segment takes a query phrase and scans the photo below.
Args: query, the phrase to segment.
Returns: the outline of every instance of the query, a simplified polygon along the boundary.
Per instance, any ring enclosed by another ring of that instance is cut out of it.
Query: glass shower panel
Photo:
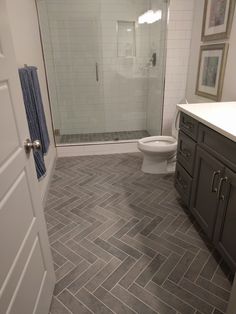
[[[37,0],[47,73],[55,136],[57,144],[62,144],[137,139],[145,136],[161,134],[164,84],[166,27],[167,21],[167,4],[165,0]]]
[[[161,14],[161,20],[157,20],[156,22],[149,24],[149,54],[150,58],[148,78],[148,88],[147,111],[147,130],[149,134],[153,136],[161,134],[162,126],[162,121],[164,97],[164,81],[165,73],[166,51],[166,43],[167,25],[168,11],[167,2],[165,1],[151,0],[151,9],[155,12]],[[155,66],[153,66],[153,56],[155,59]]]
[[[71,143],[76,142],[80,134],[79,141],[88,141],[87,133],[99,133],[105,131],[105,115],[103,97],[102,47],[101,42],[100,1],[65,0],[65,1],[46,0],[37,1],[40,21],[49,86],[49,90],[53,116],[56,139],[58,143]]]

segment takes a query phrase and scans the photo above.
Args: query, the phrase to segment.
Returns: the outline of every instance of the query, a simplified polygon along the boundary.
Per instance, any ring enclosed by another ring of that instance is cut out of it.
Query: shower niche
[[[120,57],[135,57],[136,55],[136,43],[135,26],[135,22],[122,21],[118,21],[117,24],[117,56]]]

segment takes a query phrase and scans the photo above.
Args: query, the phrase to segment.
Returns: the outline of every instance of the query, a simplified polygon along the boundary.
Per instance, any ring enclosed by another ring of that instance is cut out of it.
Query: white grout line
[[[205,288],[199,285],[198,283],[194,282],[194,283],[187,278],[183,278],[186,280],[193,284],[194,284],[200,288],[201,289],[205,290],[210,294],[218,299],[220,300],[218,301],[222,301],[227,304],[229,301],[229,300],[227,301],[221,297],[215,294],[209,290],[208,290]],[[230,294],[229,291],[228,293]]]
[[[96,256],[97,256],[97,258],[102,260],[107,263],[109,263],[112,259],[114,257],[118,259],[117,257],[116,257],[112,254],[105,250],[101,247],[94,243],[95,242],[88,239],[86,237],[84,238],[79,242],[78,242],[74,240],[75,242],[79,244],[84,248],[85,248],[85,245],[82,244],[82,241],[85,239],[89,242],[97,247],[99,247],[97,248],[103,251],[111,256],[111,259],[109,261],[103,260],[104,259],[100,257],[96,255],[96,254],[91,251],[91,253],[92,253]]]
[[[66,274],[68,274],[72,271],[82,263],[85,262],[89,264],[88,267],[84,269],[85,270],[76,277],[72,279],[74,280],[72,281],[69,282],[71,283],[67,283],[69,284],[65,286],[61,292],[59,292],[59,294],[57,296],[61,294],[63,291],[67,289],[71,294],[72,294],[67,288],[73,283],[82,275],[93,265],[95,264],[90,264],[85,260],[82,260],[80,264],[79,262],[79,264],[74,267],[73,269]],[[58,281],[60,281],[66,276],[62,277],[63,278]]]
[[[93,276],[93,278],[99,273],[110,264],[112,260],[116,260],[115,259],[119,261],[119,265],[109,274],[108,273],[107,277],[99,284],[100,285],[91,292],[90,290],[90,293],[94,293],[101,285],[102,287],[102,285],[110,276],[111,275],[115,272],[122,263],[123,262],[119,260],[115,257],[114,257],[105,265],[104,266],[99,272],[95,274],[95,276]],[[87,283],[83,286],[85,287],[91,280],[90,278],[88,282],[87,280]],[[103,288],[105,289],[104,286]],[[88,290],[87,287],[86,289]]]
[[[118,313],[115,312],[110,308],[101,300],[96,297],[96,295],[95,295],[89,291],[84,287],[82,288],[88,292],[86,293],[89,293],[91,295],[101,303],[113,313],[116,314]],[[81,301],[79,302],[83,302],[79,299],[77,299]],[[95,312],[92,313],[97,314]]]
[[[110,290],[109,292],[106,288],[102,287],[102,288],[110,294],[113,296],[111,297],[114,297],[117,301],[122,303],[123,305],[127,307],[134,312],[137,313],[137,312],[128,305],[122,301],[117,297],[113,294],[112,294]],[[122,314],[121,312],[120,314]]]
[[[85,304],[73,294],[68,290],[67,289],[66,287],[58,296],[62,293],[63,293],[63,291],[66,291],[71,295],[80,303],[86,308],[90,311],[89,312],[96,314],[97,313],[94,313],[91,309],[87,308],[89,307],[85,305],[87,304]],[[73,312],[72,314],[74,314]]]
[[[172,295],[183,303],[191,307],[192,308],[194,309],[192,310],[199,311],[194,307],[192,306],[194,305],[192,305],[179,297],[175,294],[171,292],[162,286],[158,286],[157,284],[153,282],[153,284],[159,287],[164,290],[169,294]],[[176,283],[174,283],[171,279],[170,281],[167,277],[167,281],[168,280],[175,284],[176,285]],[[190,293],[189,290],[188,293]],[[151,292],[150,293],[153,295]]]
[[[194,295],[194,297],[198,299],[207,304],[213,308],[213,312],[215,308],[215,306],[209,303],[208,302],[197,295]],[[192,295],[193,295],[193,293],[180,286],[174,282],[172,280],[168,279],[170,281],[175,285],[188,293]],[[183,302],[187,303],[187,302],[182,300],[183,299],[179,299],[183,301]],[[168,292],[174,295],[175,297],[176,295],[170,292]],[[170,290],[166,290],[163,286],[163,290],[164,288],[167,292],[168,291]],[[193,307],[193,306],[189,304],[189,305]],[[200,310],[197,311],[201,312]]]
[[[65,275],[69,273],[72,269],[76,267],[76,265],[72,263],[72,262],[67,260],[66,262],[55,271],[55,274],[57,274],[57,272],[61,270],[63,266],[65,266],[66,263],[72,264],[71,265],[72,268],[67,271],[66,274],[64,274],[61,278],[56,280],[56,283],[63,278],[64,278]],[[57,275],[56,276],[57,278]]]
[[[148,263],[143,269],[141,273],[143,273],[143,272],[152,261],[155,257],[156,255],[151,259],[151,257]],[[132,283],[128,286],[127,291],[129,289],[132,284],[136,282],[136,279],[140,276],[140,272],[135,278]],[[137,261],[138,262],[144,255]],[[119,285],[120,280],[118,283]],[[135,266],[137,263],[134,265]],[[122,287],[125,289],[123,286]]]
[[[60,303],[72,314],[73,314],[66,305],[55,296],[52,296]]]
[[[145,290],[145,292],[151,295],[154,299],[156,298],[166,305],[171,308],[175,311],[177,311],[177,309],[176,309],[172,306],[168,304],[160,298],[157,297],[159,296],[154,295],[150,292],[149,291],[144,289],[144,287],[143,287],[137,283],[135,281],[135,284],[144,290]],[[141,301],[145,304],[148,304],[144,302],[145,301],[139,300]],[[130,290],[129,292],[135,296]],[[150,305],[148,306],[152,308]],[[156,309],[155,311],[157,311]]]
[[[155,257],[157,254],[154,255],[154,257],[151,257],[146,254],[138,249],[129,245],[125,242],[122,239],[123,236],[127,236],[125,233],[121,238],[117,239],[119,238],[114,238],[116,239],[124,244],[129,247],[133,249],[134,250],[135,250],[143,255],[145,255],[149,257],[150,257],[150,259],[156,258]],[[139,260],[142,256],[138,259],[137,259],[131,255],[121,249],[114,244],[111,244],[129,256],[135,259],[135,260]],[[107,240],[110,244],[109,239],[112,237],[114,236],[112,236]]]

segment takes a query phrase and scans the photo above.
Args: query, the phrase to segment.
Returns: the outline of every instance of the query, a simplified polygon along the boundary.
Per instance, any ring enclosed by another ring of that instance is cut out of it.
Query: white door
[[[13,45],[7,18],[5,0],[0,0],[0,314],[47,314],[50,305],[55,279],[43,211],[38,188],[32,153],[28,156],[24,150],[24,140],[29,138],[29,134],[21,91]]]

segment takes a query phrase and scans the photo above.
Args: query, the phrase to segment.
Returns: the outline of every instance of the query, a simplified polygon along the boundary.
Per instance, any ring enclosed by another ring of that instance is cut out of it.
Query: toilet
[[[177,141],[178,135],[179,115],[178,111],[176,111],[172,126],[172,136],[154,136],[143,138],[138,141],[138,148],[143,154],[143,158],[142,171],[146,173],[157,174],[173,173],[175,170],[176,161]]]

